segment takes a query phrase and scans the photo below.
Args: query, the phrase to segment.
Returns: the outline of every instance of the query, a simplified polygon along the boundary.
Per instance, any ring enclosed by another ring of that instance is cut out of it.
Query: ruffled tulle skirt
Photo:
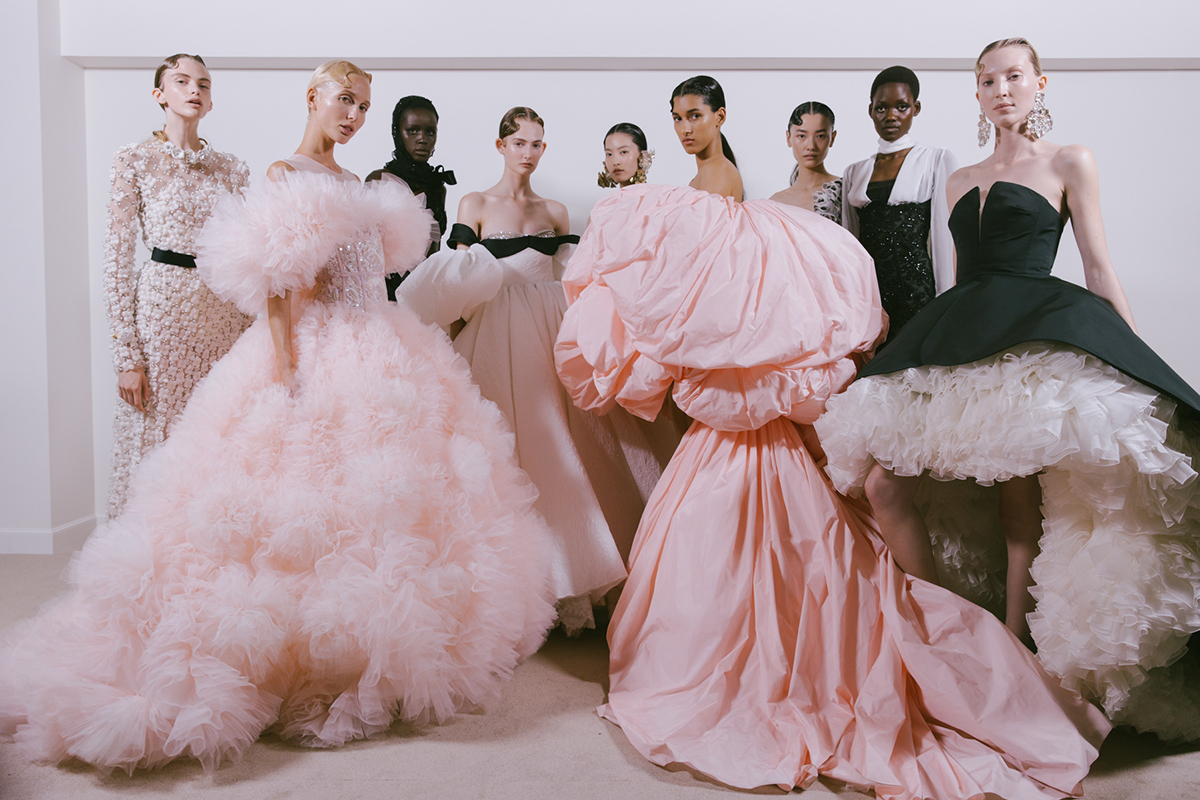
[[[370,314],[314,304],[294,326],[298,371],[292,392],[275,381],[274,349],[265,319],[253,326],[201,384],[168,441],[142,462],[125,513],[93,534],[70,568],[71,591],[10,632],[0,654],[0,730],[14,736],[26,758],[53,761],[75,757],[105,769],[153,767],[179,756],[196,757],[208,768],[239,754],[268,727],[306,746],[332,746],[386,729],[394,718],[439,721],[493,699],[519,660],[538,647],[554,615],[547,579],[551,543],[545,525],[532,508],[536,493],[513,460],[513,440],[494,405],[483,401],[445,337],[400,308]]]
[[[1035,342],[970,365],[925,367],[861,379],[832,401],[816,426],[829,458],[828,472],[840,492],[858,493],[875,461],[901,475],[927,474],[916,499],[929,527],[945,585],[992,610],[1003,609],[1005,546],[993,483],[1040,473],[1044,518],[1041,551],[1032,568],[1036,609],[1029,619],[1039,659],[1063,684],[1099,704],[1115,722],[1129,723],[1168,739],[1200,737],[1200,671],[1187,648],[1189,637],[1200,628],[1200,501],[1195,465],[1200,449],[1197,429],[1177,415],[1175,403],[1087,353],[1057,345]]]

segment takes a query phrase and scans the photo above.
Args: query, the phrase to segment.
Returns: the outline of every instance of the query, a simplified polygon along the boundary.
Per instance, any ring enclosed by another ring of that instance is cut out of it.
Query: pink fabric
[[[812,428],[785,420],[807,421],[852,377],[854,360],[873,345],[885,328],[871,263],[845,231],[811,213],[764,201],[740,204],[692,190],[650,186],[624,190],[599,204],[565,280],[572,304],[556,347],[560,376],[577,404],[596,409],[618,403],[639,413],[656,408],[675,379],[675,399],[698,420],[689,430],[649,501],[631,554],[630,575],[609,629],[611,686],[600,715],[620,725],[636,748],[655,764],[683,763],[734,787],[807,786],[820,774],[874,790],[879,798],[973,798],[990,791],[1008,798],[1054,798],[1076,793],[1109,727],[1100,712],[1056,685],[996,618],[949,592],[905,576],[894,565],[865,506],[838,496],[819,467],[824,458]]]

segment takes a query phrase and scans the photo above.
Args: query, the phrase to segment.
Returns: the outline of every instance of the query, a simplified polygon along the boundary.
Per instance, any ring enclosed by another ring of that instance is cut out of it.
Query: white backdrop
[[[995,9],[948,0],[920,1],[900,14],[885,0],[838,4],[747,0],[733,12],[725,2],[698,0],[684,13],[666,0],[601,3],[567,0],[536,7],[517,7],[485,0],[451,0],[425,5],[367,0],[264,2],[209,0],[201,10],[149,0],[6,0],[3,63],[16,75],[39,59],[40,146],[29,150],[25,126],[4,125],[5,152],[30,154],[4,165],[5,228],[13,286],[27,287],[4,321],[5,331],[34,337],[36,346],[5,355],[4,408],[11,427],[0,440],[0,535],[80,527],[79,506],[103,508],[106,492],[115,390],[101,290],[103,225],[112,152],[161,125],[161,113],[149,95],[154,65],[168,51],[200,52],[213,68],[215,107],[200,131],[215,147],[245,158],[258,180],[268,163],[295,150],[304,124],[303,92],[310,70],[325,58],[347,57],[374,72],[373,105],[366,126],[338,155],[341,164],[363,176],[390,156],[390,107],[405,93],[432,98],[442,119],[435,161],[458,174],[447,203],[451,222],[461,194],[490,186],[500,177],[501,162],[492,145],[500,115],[512,105],[531,105],[546,119],[549,148],[533,181],[537,192],[567,203],[577,234],[602,191],[595,185],[604,130],[617,121],[641,124],[658,154],[651,181],[676,184],[690,180],[695,166],[675,141],[668,112],[669,91],[682,79],[703,71],[721,80],[728,99],[727,135],[738,156],[749,197],[763,197],[785,186],[792,163],[782,135],[792,107],[813,98],[834,107],[840,135],[828,162],[834,173],[875,150],[866,97],[873,73],[891,63],[907,63],[921,74],[923,111],[913,129],[920,141],[952,149],[962,164],[979,159],[971,63],[983,44],[1006,35],[1026,34],[1040,47],[1050,76],[1047,101],[1056,121],[1053,141],[1086,143],[1097,155],[1110,249],[1145,339],[1192,384],[1200,384],[1200,356],[1193,348],[1200,326],[1190,308],[1200,287],[1191,240],[1200,167],[1189,157],[1200,115],[1192,99],[1200,93],[1199,4],[1144,0],[1135,11],[1116,1],[1015,3],[997,20]],[[1080,282],[1079,257],[1068,228],[1055,274]],[[65,307],[60,300],[71,286],[88,289],[88,301]],[[16,436],[13,417],[34,427]]]

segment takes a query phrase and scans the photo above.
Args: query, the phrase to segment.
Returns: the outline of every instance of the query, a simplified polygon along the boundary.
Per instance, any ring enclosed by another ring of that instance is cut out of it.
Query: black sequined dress
[[[883,306],[890,319],[888,342],[892,340],[908,321],[936,295],[933,265],[927,244],[931,225],[931,201],[888,204],[895,180],[869,182],[866,192],[870,202],[858,210],[860,242],[873,258]]]

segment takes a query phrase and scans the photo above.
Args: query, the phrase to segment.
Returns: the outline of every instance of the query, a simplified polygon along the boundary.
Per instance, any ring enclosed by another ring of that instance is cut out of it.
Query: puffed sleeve
[[[930,251],[932,260],[937,294],[941,294],[954,285],[955,281],[954,258],[954,247],[949,225],[949,211],[946,187],[949,177],[959,168],[956,159],[949,150],[940,149],[934,163],[933,188],[931,203]]]
[[[113,161],[104,255],[104,278],[105,296],[112,339],[112,356],[115,369],[119,372],[131,370],[144,365],[145,361],[142,345],[137,336],[135,313],[136,272],[135,257],[139,226],[140,194],[137,176],[140,160],[135,147],[129,146],[118,151]]]

